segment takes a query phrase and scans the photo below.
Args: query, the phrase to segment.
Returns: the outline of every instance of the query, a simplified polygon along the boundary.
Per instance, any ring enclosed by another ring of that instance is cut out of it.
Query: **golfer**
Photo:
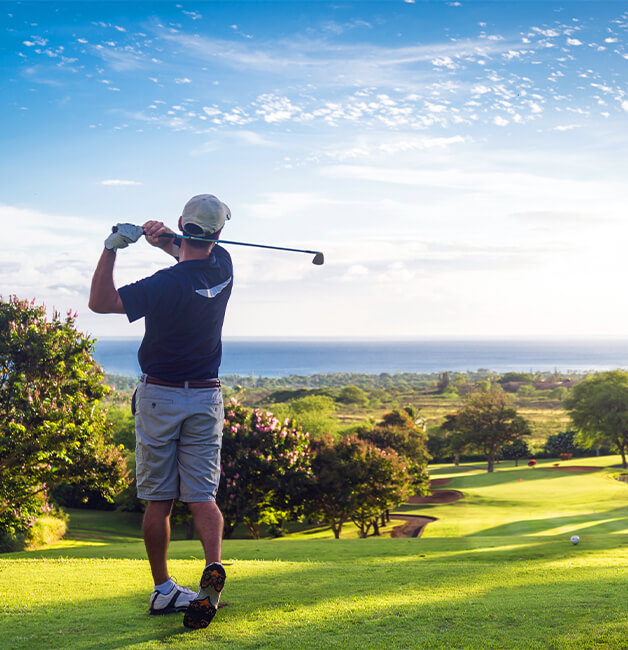
[[[145,333],[138,355],[142,374],[133,398],[136,433],[136,469],[138,497],[147,501],[142,530],[154,582],[154,590],[150,598],[150,615],[184,611],[184,626],[191,628],[206,628],[215,615],[226,574],[221,563],[222,515],[215,502],[220,476],[220,456],[224,412],[218,372],[222,354],[221,334],[225,311],[232,287],[232,263],[228,252],[214,243],[176,238],[159,238],[165,233],[174,234],[159,221],[148,221],[142,227],[120,223],[109,237],[92,278],[89,306],[94,312],[126,314],[130,322],[145,318]],[[167,553],[170,537],[170,515],[175,498],[187,503],[204,549],[206,566],[202,574],[198,593],[180,586],[168,574]],[[177,263],[137,282],[116,289],[112,276],[117,251],[138,240],[143,233],[150,244],[160,248],[177,259]],[[230,214],[228,207],[211,194],[194,196],[185,206],[177,226],[184,234],[216,240]]]

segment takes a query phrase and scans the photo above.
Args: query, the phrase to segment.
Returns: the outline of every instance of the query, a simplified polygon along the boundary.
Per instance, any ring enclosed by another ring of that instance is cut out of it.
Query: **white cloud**
[[[286,218],[297,219],[307,211],[318,210],[324,207],[338,202],[323,198],[313,193],[307,192],[270,192],[263,195],[263,200],[255,203],[248,203],[243,206],[243,211],[255,218],[268,219],[282,219]]]
[[[269,147],[267,146],[274,146],[274,143],[257,132],[248,130],[242,130],[233,132],[234,139],[239,140],[248,145]]]
[[[398,168],[351,165],[333,165],[321,169],[319,173],[326,177],[360,180],[371,183],[389,184],[412,187],[420,187],[438,191],[445,189],[493,197],[495,201],[512,200],[531,202],[549,201],[552,205],[557,201],[582,206],[596,206],[595,211],[601,211],[604,200],[615,206],[625,198],[623,187],[611,181],[589,180],[576,177],[556,177],[525,171],[516,171],[508,172],[489,169],[482,170],[473,165],[457,168],[451,167],[416,169],[404,167]]]

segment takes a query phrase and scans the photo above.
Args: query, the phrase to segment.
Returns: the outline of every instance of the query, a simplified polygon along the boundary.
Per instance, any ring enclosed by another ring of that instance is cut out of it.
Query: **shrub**
[[[579,451],[584,451],[578,447],[575,441],[575,433],[571,430],[548,436],[543,449],[545,453],[550,457],[554,458],[559,457],[563,454],[574,454]]]
[[[67,529],[67,515],[56,512],[55,516],[51,515],[46,515],[39,518],[37,520],[28,532],[26,539],[27,548],[32,550],[46,546],[62,539],[66,533]]]

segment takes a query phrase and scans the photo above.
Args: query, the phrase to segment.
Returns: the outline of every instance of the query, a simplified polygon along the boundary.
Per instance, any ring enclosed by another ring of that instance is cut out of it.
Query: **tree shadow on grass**
[[[49,601],[39,612],[19,605],[3,606],[4,620],[0,632],[5,647],[20,648],[59,647],[76,649],[174,646],[197,647],[317,648],[326,647],[365,648],[458,648],[561,648],[577,643],[586,648],[592,639],[605,639],[609,647],[620,647],[628,631],[623,613],[624,587],[616,567],[566,567],[549,571],[541,562],[537,573],[528,563],[499,562],[482,568],[453,558],[427,564],[408,558],[401,562],[303,563],[296,567],[271,563],[243,566],[233,571],[224,596],[231,604],[220,611],[207,631],[185,631],[180,616],[151,617],[146,614],[146,593],[115,595],[74,603]],[[52,586],[53,595],[63,586]]]
[[[506,536],[511,535],[534,535],[560,528],[569,528],[569,535],[578,534],[593,533],[606,534],[628,529],[628,505],[613,509],[600,512],[580,513],[573,515],[561,515],[543,518],[514,521],[473,533],[469,534],[468,537]]]
[[[476,474],[458,477],[452,477],[452,480],[448,487],[456,489],[462,489],[485,488],[519,482],[522,478],[522,482],[526,482],[555,479],[564,479],[570,476],[577,476],[581,473],[555,471],[548,468],[537,468],[531,469],[527,467],[519,467],[500,471],[499,469],[492,473],[488,473]]]

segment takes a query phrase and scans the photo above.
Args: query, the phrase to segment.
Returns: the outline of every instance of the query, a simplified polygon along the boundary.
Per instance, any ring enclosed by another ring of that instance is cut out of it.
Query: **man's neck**
[[[185,240],[183,240],[180,250],[179,257],[180,262],[186,261],[197,260],[204,260],[208,258],[211,254],[214,245],[213,243],[207,252],[203,250],[192,248],[187,246]]]

